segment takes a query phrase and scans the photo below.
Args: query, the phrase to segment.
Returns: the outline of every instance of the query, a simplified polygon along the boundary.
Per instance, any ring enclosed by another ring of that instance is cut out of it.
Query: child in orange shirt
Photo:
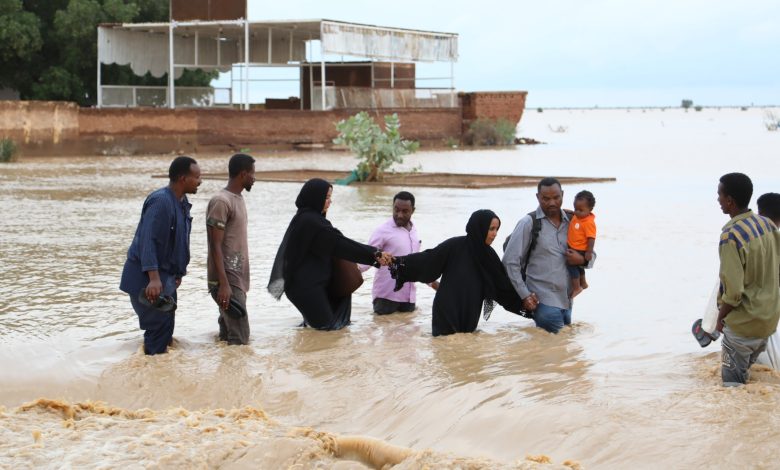
[[[592,258],[596,235],[595,215],[592,211],[595,205],[595,197],[590,191],[581,191],[575,196],[574,203],[574,214],[570,221],[568,229],[568,246],[583,255],[585,260],[589,262]],[[582,266],[568,266],[572,284],[572,299],[588,287],[585,276],[585,272]]]

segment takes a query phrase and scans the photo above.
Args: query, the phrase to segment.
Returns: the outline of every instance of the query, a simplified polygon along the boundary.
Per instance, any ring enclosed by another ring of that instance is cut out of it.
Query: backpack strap
[[[527,214],[531,217],[532,223],[531,237],[529,244],[524,260],[521,270],[522,279],[525,281],[526,279],[526,272],[530,256],[535,248],[536,246],[540,231],[541,231],[541,219],[536,217],[536,211],[532,211]]]

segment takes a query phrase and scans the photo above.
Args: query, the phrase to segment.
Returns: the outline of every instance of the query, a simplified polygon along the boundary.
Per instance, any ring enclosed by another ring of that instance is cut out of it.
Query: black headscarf
[[[466,228],[469,251],[482,280],[484,300],[483,317],[487,320],[492,312],[498,289],[514,288],[509,283],[504,266],[494,249],[485,243],[492,219],[498,219],[500,224],[500,220],[494,211],[483,209],[473,212],[467,224]]]
[[[309,247],[316,236],[324,230],[336,230],[326,218],[323,211],[328,192],[332,185],[323,179],[315,178],[307,181],[301,189],[295,203],[298,210],[290,222],[276,256],[267,289],[278,301],[285,289],[285,284],[289,283],[291,276],[303,262]]]

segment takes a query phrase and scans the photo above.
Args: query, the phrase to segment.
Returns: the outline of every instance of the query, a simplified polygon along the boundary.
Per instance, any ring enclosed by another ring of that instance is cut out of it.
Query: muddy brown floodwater
[[[756,365],[748,386],[723,390],[719,381],[718,343],[701,350],[688,331],[693,320],[701,316],[716,277],[718,234],[726,219],[716,204],[717,177],[729,171],[743,171],[753,177],[756,194],[780,190],[780,134],[765,131],[761,110],[706,109],[698,113],[670,110],[549,110],[524,116],[522,133],[550,144],[501,150],[423,151],[406,159],[406,171],[420,164],[425,172],[527,175],[614,176],[617,182],[565,184],[566,206],[577,191],[587,188],[596,195],[598,265],[589,274],[590,288],[575,300],[573,326],[554,336],[534,328],[531,322],[499,309],[473,333],[431,338],[430,311],[434,291],[420,286],[417,312],[380,317],[371,314],[371,274],[353,298],[353,324],[340,332],[321,332],[298,328],[300,316],[287,300],[276,302],[264,290],[274,255],[293,210],[299,183],[258,183],[247,197],[252,285],[247,298],[253,338],[249,346],[227,347],[215,342],[217,311],[206,290],[205,206],[224,182],[205,180],[193,201],[192,263],[181,287],[174,347],[170,354],[148,358],[139,353],[141,335],[126,296],[117,289],[122,264],[146,194],[164,183],[149,176],[165,172],[171,157],[38,158],[0,165],[0,417],[0,467],[119,467],[124,466],[224,468],[367,468],[397,464],[397,468],[772,468],[780,465],[776,450],[780,435],[780,374]],[[482,189],[413,188],[418,206],[414,217],[425,249],[461,233],[472,210],[490,207],[503,219],[500,237],[506,236],[521,215],[535,208],[534,187]],[[390,215],[391,197],[403,187],[336,187],[329,217],[344,234],[362,241]],[[347,153],[257,153],[257,170],[313,169],[348,170],[355,162]],[[224,172],[227,155],[195,155],[205,172]]]

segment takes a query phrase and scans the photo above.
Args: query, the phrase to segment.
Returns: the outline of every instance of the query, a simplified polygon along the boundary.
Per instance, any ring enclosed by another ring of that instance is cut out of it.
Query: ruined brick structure
[[[0,101],[0,136],[14,139],[23,155],[85,155],[217,151],[234,149],[273,147],[288,148],[297,143],[330,143],[336,136],[335,123],[359,111],[355,108],[323,111],[261,109],[245,111],[229,109],[187,109],[131,108],[112,109],[80,108],[72,102]],[[477,118],[507,119],[517,124],[522,115],[526,92],[478,92],[459,94],[461,106],[456,108],[406,108],[370,110],[379,122],[385,114],[399,113],[404,138],[421,141],[425,145],[441,145],[447,140],[460,138],[468,123]]]

